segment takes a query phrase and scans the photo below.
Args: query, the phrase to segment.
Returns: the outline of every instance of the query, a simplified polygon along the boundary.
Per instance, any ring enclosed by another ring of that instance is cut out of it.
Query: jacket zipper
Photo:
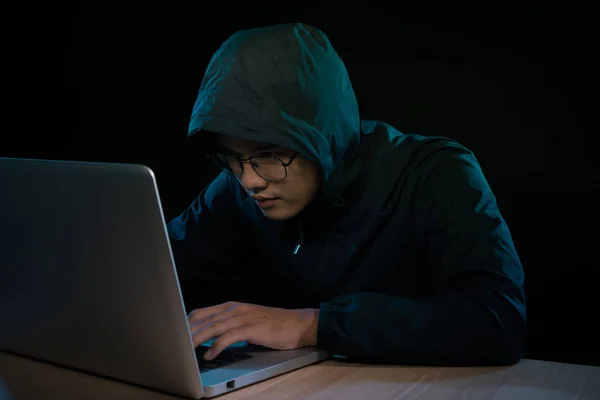
[[[296,256],[302,244],[304,235],[303,225],[301,221],[299,219],[298,224],[299,231],[300,231],[298,240],[296,245],[292,254]]]
[[[301,231],[299,237],[297,244],[293,252],[293,255],[297,255],[298,252],[302,244],[304,233],[305,232]]]

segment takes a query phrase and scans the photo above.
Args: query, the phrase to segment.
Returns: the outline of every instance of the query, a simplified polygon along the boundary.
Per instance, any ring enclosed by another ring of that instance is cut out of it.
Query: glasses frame
[[[268,182],[279,182],[283,181],[287,178],[288,174],[287,166],[288,168],[296,158],[299,152],[294,152],[289,161],[285,162],[278,157],[272,156],[253,156],[246,158],[241,158],[237,154],[223,153],[214,153],[208,155],[219,168],[227,172],[232,174],[238,178],[242,177],[244,171],[243,164],[248,163],[257,175],[258,175],[263,179]],[[282,179],[267,179],[257,170],[258,166],[252,161],[255,159],[274,159],[280,162],[284,168],[285,174]],[[241,173],[239,175],[235,174],[232,170],[222,167],[217,158],[219,155],[231,157],[237,161],[239,165]]]

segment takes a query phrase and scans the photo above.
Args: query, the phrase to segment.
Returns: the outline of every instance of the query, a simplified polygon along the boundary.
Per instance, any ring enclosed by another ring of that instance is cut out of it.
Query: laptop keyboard
[[[196,357],[199,365],[200,373],[208,372],[208,371],[226,366],[252,357],[253,356],[240,350],[233,348],[223,350],[217,357],[212,360],[208,361],[203,358],[204,353],[208,350],[208,346],[201,345],[195,349]]]

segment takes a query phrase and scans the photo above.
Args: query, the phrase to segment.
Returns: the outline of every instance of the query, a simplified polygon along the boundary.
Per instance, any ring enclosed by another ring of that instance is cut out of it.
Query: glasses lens
[[[286,175],[286,170],[282,163],[282,161],[276,158],[272,157],[256,157],[252,159],[253,169],[262,177],[267,180],[276,181],[285,179]]]
[[[274,157],[252,157],[249,162],[256,173],[264,179],[270,181],[280,181],[286,179],[286,170],[281,160]],[[228,171],[238,177],[242,176],[243,170],[239,161],[234,156],[225,154],[214,154],[212,157],[215,163],[220,169]]]

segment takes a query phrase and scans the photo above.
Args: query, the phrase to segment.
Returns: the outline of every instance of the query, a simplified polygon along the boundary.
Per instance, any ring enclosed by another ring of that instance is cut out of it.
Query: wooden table
[[[473,399],[516,400],[523,399],[540,400],[577,399],[600,400],[600,367],[540,361],[526,359],[513,366],[464,368],[383,366],[352,364],[339,361],[325,361],[239,390],[216,398],[220,400],[255,399],[270,400],[304,399],[351,400],[421,399],[466,400]],[[52,400],[83,399],[87,400],[128,399],[161,400],[181,398],[55,366],[0,352],[0,399],[20,400],[27,399]]]

